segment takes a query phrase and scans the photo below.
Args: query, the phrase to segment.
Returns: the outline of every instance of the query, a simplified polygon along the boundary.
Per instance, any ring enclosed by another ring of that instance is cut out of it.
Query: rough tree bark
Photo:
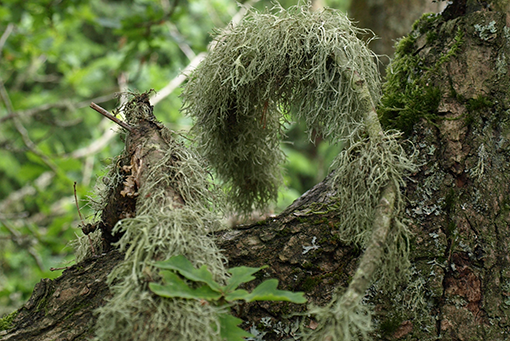
[[[507,10],[503,5],[456,2],[442,16],[424,18],[401,47],[399,58],[409,66],[401,73],[408,77],[394,87],[386,87],[386,92],[399,90],[404,97],[411,93],[417,97],[402,98],[386,110],[390,113],[389,125],[407,130],[409,138],[420,152],[421,170],[410,177],[405,193],[408,199],[406,211],[414,237],[411,244],[413,271],[412,280],[393,291],[383,291],[376,282],[367,294],[367,300],[375,306],[377,329],[373,339],[403,340],[510,340],[510,153],[510,101],[507,95],[510,83],[509,67],[510,37]],[[335,286],[348,285],[362,251],[351,245],[343,245],[336,236],[337,226],[334,210],[328,210],[331,189],[323,181],[305,194],[277,217],[247,226],[240,226],[217,234],[218,244],[229,260],[229,265],[269,266],[262,275],[280,279],[281,288],[305,292],[309,302],[320,305],[328,302]],[[93,310],[103,304],[110,294],[104,281],[109,272],[123,257],[117,252],[112,251],[72,266],[57,280],[43,280],[36,286],[32,296],[13,321],[13,328],[3,332],[2,340],[85,340],[93,335],[94,317]],[[267,332],[265,339],[280,340],[292,336],[293,330],[281,317],[295,311],[302,311],[303,307],[277,303],[254,303],[237,307],[235,311],[240,317]],[[419,92],[406,90],[406,84],[420,85]]]
[[[395,41],[407,34],[414,21],[418,19],[422,14],[431,12],[437,13],[443,10],[445,6],[445,2],[438,1],[434,2],[430,0],[359,0],[352,1],[349,10],[349,16],[358,23],[358,26],[371,29],[379,38],[370,42],[370,48],[376,53],[385,56],[393,57]],[[389,58],[382,58],[381,61],[384,66],[388,65]]]

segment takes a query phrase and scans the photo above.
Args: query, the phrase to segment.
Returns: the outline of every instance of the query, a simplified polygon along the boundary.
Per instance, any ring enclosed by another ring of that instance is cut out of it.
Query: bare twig
[[[116,132],[109,128],[108,126],[100,138],[96,139],[90,144],[87,146],[74,151],[71,153],[63,156],[69,156],[73,158],[77,158],[88,157],[88,156],[96,153],[105,147],[112,138],[116,136]]]
[[[168,25],[169,32],[172,37],[176,42],[181,50],[186,56],[189,60],[193,60],[196,56],[196,55],[189,45],[185,43],[185,39],[184,38],[180,33],[177,28],[176,25],[170,22],[167,22],[167,27]]]
[[[157,93],[150,101],[152,105],[155,105],[168,96],[185,81],[191,71],[196,68],[205,57],[208,53],[202,52],[194,58],[182,72],[176,77],[169,82],[164,88],[157,92]]]
[[[76,190],[76,180],[73,185],[74,195],[76,207],[81,221],[84,226],[84,224],[83,217],[82,217],[80,209],[78,202]]]
[[[93,99],[75,103],[70,102],[65,100],[57,103],[48,103],[37,107],[19,111],[14,112],[0,118],[0,123],[11,119],[16,116],[23,117],[30,117],[36,114],[53,108],[62,109],[67,109],[72,110],[81,108],[89,106],[90,102],[100,103],[108,101],[114,98],[114,93],[109,95],[101,96]]]
[[[7,26],[7,27],[4,32],[0,38],[0,52],[2,51],[3,47],[9,36],[12,32],[14,28],[14,24],[10,23]]]
[[[111,114],[106,110],[95,103],[93,101],[90,105],[90,107],[98,112],[102,115],[121,126],[131,132],[133,128],[128,124],[127,123],[120,120]]]

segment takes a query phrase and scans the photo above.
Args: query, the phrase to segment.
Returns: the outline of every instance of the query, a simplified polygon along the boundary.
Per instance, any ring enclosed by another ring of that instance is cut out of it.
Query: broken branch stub
[[[111,244],[116,242],[121,238],[121,233],[114,233],[113,230],[116,224],[122,219],[135,217],[137,201],[139,190],[145,183],[152,167],[160,163],[172,143],[172,137],[168,130],[156,120],[147,93],[136,95],[123,108],[127,123],[117,119],[115,122],[128,130],[125,142],[125,149],[116,159],[107,181],[107,193],[103,198],[103,206],[100,220],[92,225],[101,230],[103,241],[103,250],[109,250]],[[166,188],[167,198],[172,198],[174,207],[182,207],[185,201],[173,188]],[[98,110],[94,106],[94,109],[103,114],[102,110]],[[91,227],[86,232],[91,232]]]

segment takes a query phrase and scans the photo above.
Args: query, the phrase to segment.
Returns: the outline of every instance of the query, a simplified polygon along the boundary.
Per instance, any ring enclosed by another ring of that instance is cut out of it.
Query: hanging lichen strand
[[[374,55],[357,36],[368,32],[353,27],[346,16],[336,11],[327,9],[320,12],[311,12],[308,6],[295,6],[287,10],[276,6],[271,13],[259,13],[251,10],[241,23],[218,34],[215,47],[191,76],[183,92],[184,111],[195,119],[194,131],[200,148],[227,186],[232,205],[241,213],[250,212],[254,207],[261,208],[277,197],[277,190],[282,181],[281,166],[285,158],[280,148],[280,140],[283,135],[284,113],[291,113],[296,120],[305,120],[311,137],[312,129],[335,142],[356,136],[364,114],[351,83],[354,73],[358,73],[366,82],[373,104],[379,101],[379,75]]]

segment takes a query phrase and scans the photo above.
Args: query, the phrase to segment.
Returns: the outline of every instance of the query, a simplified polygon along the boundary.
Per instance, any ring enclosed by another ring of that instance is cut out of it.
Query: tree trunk
[[[423,13],[438,13],[444,9],[445,3],[440,1],[434,2],[430,0],[357,0],[351,2],[348,15],[358,23],[357,26],[370,29],[375,33],[378,38],[370,43],[370,48],[377,54],[384,56],[393,57],[395,41],[407,34],[414,21],[420,18]],[[381,60],[383,68],[388,64],[389,58],[382,57]]]
[[[406,213],[413,235],[411,247],[412,277],[394,290],[382,287],[382,282],[375,282],[367,293],[366,300],[374,306],[376,326],[374,340],[510,340],[510,199],[510,118],[510,102],[507,96],[510,83],[507,61],[510,56],[510,29],[506,26],[507,12],[455,3],[443,16],[422,18],[410,36],[400,43],[384,94],[381,116],[388,128],[399,128],[407,132],[409,139],[419,151],[421,170],[410,177],[405,192],[407,199]],[[229,266],[270,266],[263,270],[263,277],[279,278],[282,289],[305,292],[310,304],[323,305],[330,300],[335,287],[339,285],[346,287],[357,266],[362,250],[355,246],[342,244],[337,236],[338,225],[334,210],[330,209],[331,188],[323,181],[306,193],[279,216],[248,226],[241,226],[217,234],[217,243],[229,260]],[[110,293],[104,279],[123,256],[111,250],[107,254],[73,265],[54,281],[41,280],[28,303],[20,309],[11,329],[4,331],[2,340],[85,340],[93,335],[95,317],[92,310],[103,305]],[[256,302],[235,307],[235,313],[247,322],[244,327],[255,326],[267,340],[280,340],[291,337],[296,330],[293,317],[289,320],[283,318],[294,312],[302,312],[306,307],[282,303]],[[306,326],[315,329],[314,320],[306,320]]]

